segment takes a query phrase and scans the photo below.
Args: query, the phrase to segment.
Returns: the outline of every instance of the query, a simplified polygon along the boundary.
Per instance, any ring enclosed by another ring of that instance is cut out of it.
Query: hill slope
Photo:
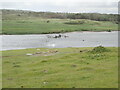
[[[2,10],[2,18],[3,22],[2,26],[3,26],[2,30],[2,34],[38,34],[55,33],[62,33],[66,32],[81,31],[105,31],[118,30],[118,25],[116,19],[116,15],[98,14],[83,14],[63,13],[44,12],[35,12],[31,11],[13,10]],[[109,19],[109,20],[107,19],[108,17]],[[109,18],[110,17],[112,18]]]

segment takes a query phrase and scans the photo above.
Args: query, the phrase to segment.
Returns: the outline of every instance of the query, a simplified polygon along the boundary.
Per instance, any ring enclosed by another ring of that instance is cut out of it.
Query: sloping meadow
[[[54,88],[117,88],[118,86],[118,48],[112,47],[106,48],[99,46],[101,47],[91,48],[63,48],[65,49],[59,48],[50,49],[46,48],[36,48],[32,49],[16,50],[3,51],[3,88]]]

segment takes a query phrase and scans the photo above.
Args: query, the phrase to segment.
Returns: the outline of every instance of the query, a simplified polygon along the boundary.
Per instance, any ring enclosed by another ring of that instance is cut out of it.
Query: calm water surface
[[[34,48],[39,48],[43,47],[52,48],[56,48],[73,47],[95,47],[99,45],[101,45],[107,47],[117,47],[118,45],[118,32],[116,31],[112,32],[74,32],[62,34],[62,35],[66,35],[70,37],[64,38],[66,37],[58,38],[48,38],[48,35],[50,36],[54,36],[58,34],[49,34],[35,35],[2,35],[1,34],[0,39],[2,39],[2,42],[0,42],[0,45],[2,45],[2,50],[10,50],[17,49]]]

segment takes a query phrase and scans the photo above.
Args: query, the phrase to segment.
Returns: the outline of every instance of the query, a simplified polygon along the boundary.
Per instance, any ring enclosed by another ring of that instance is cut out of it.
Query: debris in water
[[[55,44],[49,44],[46,46],[55,47]]]

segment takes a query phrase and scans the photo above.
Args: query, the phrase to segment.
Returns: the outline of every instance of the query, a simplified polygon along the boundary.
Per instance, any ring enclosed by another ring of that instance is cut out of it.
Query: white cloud
[[[56,2],[54,3],[61,2],[118,2],[120,0],[17,0],[17,2]],[[0,0],[0,2],[16,2],[16,0]]]
[[[91,12],[106,13],[115,13],[119,12],[117,10],[118,7],[117,4],[119,0],[16,0],[18,1],[14,0],[9,0],[9,3],[8,0],[1,0],[0,3],[0,5],[1,3],[0,8],[5,9],[19,9],[28,10],[43,11],[48,11],[63,12]]]

